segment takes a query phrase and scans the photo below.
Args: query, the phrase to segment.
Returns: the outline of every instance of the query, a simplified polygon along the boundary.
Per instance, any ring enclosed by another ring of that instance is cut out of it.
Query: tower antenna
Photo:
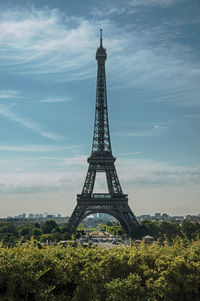
[[[102,47],[102,29],[100,29],[100,47]]]

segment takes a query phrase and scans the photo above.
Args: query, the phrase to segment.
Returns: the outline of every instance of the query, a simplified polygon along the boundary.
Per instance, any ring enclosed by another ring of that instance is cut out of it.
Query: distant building
[[[168,219],[169,217],[169,215],[165,213],[162,214],[162,219]]]
[[[51,214],[49,214],[45,217],[49,218],[53,218],[54,216]]]
[[[140,215],[139,218],[139,220],[151,220],[152,218],[152,216],[150,215]]]
[[[200,215],[188,215],[187,214],[186,219],[190,221],[195,221],[200,222]]]
[[[156,219],[160,219],[161,217],[161,213],[155,213],[155,217]]]

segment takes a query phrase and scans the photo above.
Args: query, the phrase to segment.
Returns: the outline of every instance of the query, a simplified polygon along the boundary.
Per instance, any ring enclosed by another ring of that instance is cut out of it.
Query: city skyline
[[[199,134],[200,126],[200,91],[199,82],[200,76],[199,43],[200,4],[193,0],[189,3],[185,0],[131,0],[117,1],[100,1],[70,2],[53,0],[45,1],[32,1],[16,0],[15,4],[7,0],[0,4],[0,61],[1,65],[0,80],[0,204],[1,208],[0,217],[16,215],[20,212],[59,212],[65,216],[70,215],[76,203],[76,194],[81,192],[88,166],[87,159],[91,152],[94,119],[96,80],[96,64],[95,55],[99,42],[99,29],[103,27],[103,43],[108,55],[106,66],[109,120],[113,153],[117,158],[116,165],[123,192],[129,194],[129,204],[135,215],[158,212],[167,212],[172,215],[200,214],[199,206],[200,186],[200,166],[199,162],[200,144]],[[99,177],[95,192],[104,191],[105,179]]]

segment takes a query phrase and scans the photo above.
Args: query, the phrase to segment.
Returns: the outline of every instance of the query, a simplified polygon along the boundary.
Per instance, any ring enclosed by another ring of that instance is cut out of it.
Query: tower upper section
[[[97,50],[96,55],[96,59],[98,62],[99,63],[105,63],[105,61],[107,58],[106,49],[103,47],[102,42],[102,29],[100,29],[100,45]]]
[[[100,31],[100,45],[97,50],[96,54],[97,66],[97,75],[96,98],[95,121],[94,127],[94,131],[92,149],[92,156],[112,156],[112,152],[111,148],[109,128],[108,117],[107,98],[106,83],[105,62],[107,58],[106,50],[103,46],[102,41],[102,28]]]

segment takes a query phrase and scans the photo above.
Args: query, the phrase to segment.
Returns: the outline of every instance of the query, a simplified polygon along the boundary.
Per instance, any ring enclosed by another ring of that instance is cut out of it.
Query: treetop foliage
[[[139,245],[130,247],[117,246],[111,249],[91,248],[83,248],[80,244],[75,248],[70,245],[63,247],[60,243],[56,246],[43,246],[33,239],[29,242],[23,244],[20,242],[14,247],[10,247],[0,246],[0,301],[19,301],[30,300],[40,301],[44,300],[53,301],[119,301],[123,300],[130,301],[166,301],[179,300],[183,301],[200,300],[200,240],[190,242],[186,239],[177,238],[171,245],[166,240],[162,246],[157,243],[147,246],[143,242]]]
[[[58,242],[62,240],[70,239],[70,235],[68,227],[66,223],[59,225],[53,220],[48,220],[43,223],[39,224],[39,223],[24,222],[19,223],[11,222],[0,222],[0,241],[4,240],[4,244],[9,245],[14,245],[23,236],[24,241],[29,240],[32,236],[39,241],[44,242],[48,241],[52,241]],[[148,221],[146,220],[141,222],[139,226],[133,230],[133,237],[136,239],[140,239],[145,236],[149,235],[153,236],[155,240],[163,241],[165,238],[165,236],[170,240],[174,239],[177,236],[182,237],[186,236],[190,240],[200,236],[200,223],[196,222],[191,222],[187,220],[184,220],[181,225],[177,223],[171,223],[166,221],[162,222],[158,221]],[[100,224],[97,226],[101,229],[114,235],[122,235],[124,234],[123,230],[119,224],[114,223],[108,225]],[[84,225],[79,225],[76,235],[77,238],[84,234]]]

